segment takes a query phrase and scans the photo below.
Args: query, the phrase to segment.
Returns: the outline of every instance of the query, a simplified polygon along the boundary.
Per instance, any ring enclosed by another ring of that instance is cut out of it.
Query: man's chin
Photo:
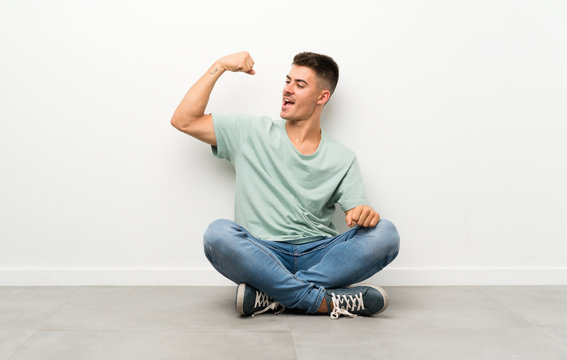
[[[296,115],[288,113],[284,111],[281,111],[280,113],[280,117],[285,120],[290,121],[299,121],[304,120],[304,118],[300,118]]]

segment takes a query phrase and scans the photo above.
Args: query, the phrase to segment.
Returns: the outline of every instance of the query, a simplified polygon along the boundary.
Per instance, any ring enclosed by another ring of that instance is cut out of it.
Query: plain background
[[[322,124],[326,131],[356,152],[372,207],[396,224],[403,240],[399,258],[372,280],[386,285],[479,284],[567,284],[567,251],[565,223],[567,212],[567,121],[567,3],[560,1],[288,1],[284,2],[248,1],[14,1],[0,0],[0,285],[155,284],[162,285],[229,284],[213,271],[202,253],[202,233],[215,218],[233,218],[234,172],[229,162],[214,159],[209,146],[175,130],[170,124],[171,115],[188,88],[220,56],[247,49],[254,58],[256,75],[224,73],[213,93],[207,111],[262,114],[278,117],[283,84],[293,56],[300,51],[316,51],[335,57],[341,72],[338,88],[324,112]],[[336,224],[345,231],[344,216],[339,210]]]

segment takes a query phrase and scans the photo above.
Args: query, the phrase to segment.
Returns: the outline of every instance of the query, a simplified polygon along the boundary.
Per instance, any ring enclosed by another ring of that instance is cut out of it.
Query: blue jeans
[[[327,289],[343,287],[365,280],[379,271],[395,259],[399,250],[399,235],[394,225],[386,219],[381,219],[375,228],[368,228],[357,226],[339,235],[300,245],[257,239],[241,226],[231,220],[219,219],[210,224],[204,235],[204,248],[206,256],[216,270],[235,283],[245,283],[267,294],[287,308],[294,309],[308,313],[315,313],[321,304]]]

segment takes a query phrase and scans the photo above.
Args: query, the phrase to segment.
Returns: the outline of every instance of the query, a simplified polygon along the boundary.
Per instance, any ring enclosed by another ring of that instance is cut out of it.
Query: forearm
[[[171,120],[172,124],[177,127],[185,127],[191,123],[191,122],[200,118],[204,115],[210,96],[216,82],[226,70],[224,66],[223,66],[217,61],[211,66],[203,76],[202,75],[187,92],[175,111]]]
[[[216,82],[225,71],[244,72],[251,75],[255,74],[253,68],[254,62],[249,53],[244,51],[238,53],[226,56],[216,61],[207,71],[188,91],[175,111],[171,120],[171,124],[178,129],[189,134],[202,134],[200,135],[193,135],[199,138],[203,138],[202,133],[203,128],[211,128],[210,116],[207,117],[204,113],[208,103],[210,95]],[[213,135],[209,139],[204,141],[214,142]],[[213,130],[208,132],[214,132]]]

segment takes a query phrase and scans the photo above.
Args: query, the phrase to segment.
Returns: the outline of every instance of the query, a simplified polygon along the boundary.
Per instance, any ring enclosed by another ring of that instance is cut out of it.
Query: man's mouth
[[[288,97],[283,97],[282,105],[282,109],[286,109],[292,106],[295,102],[292,98]]]

